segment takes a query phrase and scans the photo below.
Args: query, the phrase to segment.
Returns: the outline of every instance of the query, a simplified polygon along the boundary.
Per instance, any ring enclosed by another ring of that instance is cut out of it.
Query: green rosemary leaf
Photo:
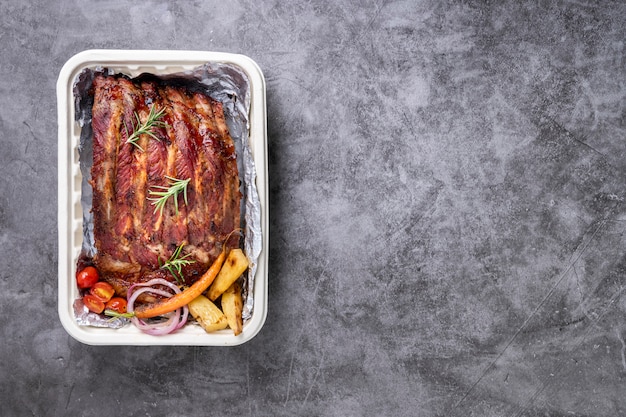
[[[185,259],[192,255],[189,253],[181,257],[180,255],[185,244],[181,244],[174,252],[170,258],[166,262],[162,264],[160,268],[169,271],[174,277],[179,284],[183,284],[182,267],[189,265],[196,261]],[[158,263],[161,263],[160,259]]]
[[[159,140],[152,130],[154,127],[165,127],[167,124],[159,119],[165,114],[165,107],[158,111],[156,110],[155,105],[151,105],[149,113],[146,122],[142,124],[139,116],[137,112],[134,113],[137,122],[132,133],[129,135],[128,129],[124,121],[124,125],[127,136],[127,142],[135,146],[143,152],[143,149],[137,142],[142,134],[146,134],[157,140]]]
[[[178,196],[182,191],[185,204],[188,204],[187,195],[187,186],[190,181],[190,179],[183,180],[168,176],[165,177],[169,180],[169,186],[155,186],[151,187],[158,190],[156,191],[151,188],[148,192],[153,197],[148,197],[148,201],[149,199],[155,207],[154,212],[160,211],[161,216],[167,202],[170,197],[174,198],[175,211],[177,215],[179,213],[178,206]]]

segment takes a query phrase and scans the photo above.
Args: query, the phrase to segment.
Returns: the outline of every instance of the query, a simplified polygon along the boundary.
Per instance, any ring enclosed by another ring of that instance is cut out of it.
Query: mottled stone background
[[[85,416],[611,416],[626,415],[626,196],[625,71],[626,7],[623,1],[279,1],[0,1],[0,177],[0,395],[2,416]],[[235,348],[175,347],[96,347],[83,345],[66,334],[57,317],[57,136],[55,83],[61,66],[75,53],[93,48],[210,50],[242,53],[256,60],[266,76],[270,173],[269,313],[263,331],[249,343]]]

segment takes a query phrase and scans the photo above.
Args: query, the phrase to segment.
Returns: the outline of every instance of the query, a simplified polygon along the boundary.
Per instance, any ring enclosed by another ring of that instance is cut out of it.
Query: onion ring
[[[145,333],[152,335],[163,335],[168,334],[183,327],[187,322],[189,311],[187,305],[163,316],[168,320],[150,323],[136,317],[131,317],[131,322],[140,330]],[[134,310],[134,303],[141,294],[148,293],[165,297],[172,297],[173,295],[181,292],[180,288],[174,284],[161,278],[156,278],[144,283],[133,284],[127,291],[127,311],[132,314]],[[162,285],[168,287],[174,293],[158,288],[153,288],[154,285]]]

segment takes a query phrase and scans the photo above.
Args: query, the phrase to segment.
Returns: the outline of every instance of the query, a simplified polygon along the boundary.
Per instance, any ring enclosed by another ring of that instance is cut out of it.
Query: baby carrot
[[[180,293],[166,299],[160,300],[156,302],[139,306],[133,311],[136,318],[144,319],[160,316],[173,311],[186,305],[203,293],[212,283],[220,270],[226,258],[226,246],[207,271],[201,276],[199,280]]]

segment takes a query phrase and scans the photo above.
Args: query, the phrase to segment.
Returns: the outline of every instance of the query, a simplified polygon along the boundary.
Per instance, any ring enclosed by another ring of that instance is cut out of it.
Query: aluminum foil
[[[243,316],[244,322],[251,318],[254,307],[253,289],[258,260],[262,247],[261,211],[260,202],[256,186],[256,171],[249,141],[250,84],[246,74],[236,65],[220,63],[207,63],[190,71],[166,74],[141,74],[135,78],[155,76],[162,80],[175,84],[183,84],[194,91],[199,91],[222,103],[228,127],[235,144],[243,198],[241,210],[242,222],[244,226],[244,250],[250,263],[247,273],[243,278]],[[75,118],[81,129],[79,152],[80,169],[82,174],[81,195],[81,203],[83,211],[83,235],[82,256],[92,258],[96,252],[93,233],[92,198],[92,189],[89,182],[93,157],[91,117],[92,117],[93,96],[89,94],[95,75],[104,73],[111,75],[124,72],[102,67],[84,69],[75,79],[73,89],[75,101]],[[76,300],[74,306],[75,317],[79,325],[116,328],[125,325],[128,321],[115,320],[89,312],[82,304],[82,300]]]
[[[82,299],[76,299],[73,304],[74,313],[76,320],[79,325],[99,327],[116,328],[120,328],[125,326],[130,323],[130,320],[126,318],[116,317],[110,317],[106,318],[89,310],[84,304]]]

